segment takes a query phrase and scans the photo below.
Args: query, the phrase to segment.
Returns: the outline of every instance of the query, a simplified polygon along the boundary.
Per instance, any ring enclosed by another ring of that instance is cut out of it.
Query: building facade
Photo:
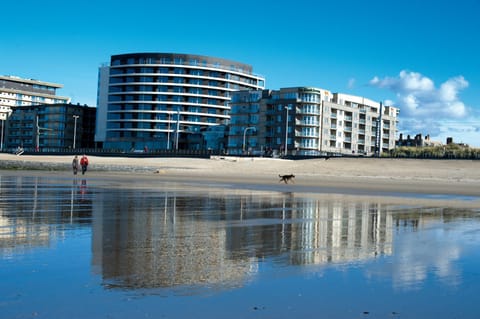
[[[24,106],[43,104],[66,103],[70,103],[70,98],[56,95],[56,90],[63,87],[63,85],[54,83],[30,79],[25,79],[14,76],[0,76],[0,118],[1,122],[0,143],[0,150],[4,150],[5,126],[5,122],[12,112],[13,108]]]
[[[12,112],[6,123],[6,147],[10,152],[20,147],[27,151],[63,151],[66,149],[94,148],[95,118],[96,108],[87,106],[76,105],[61,103],[63,104],[46,104],[15,107]]]
[[[391,106],[384,106],[379,103],[361,97],[331,92],[323,89],[310,87],[294,87],[271,91],[267,90],[245,91],[234,93],[231,104],[231,124],[228,141],[228,151],[232,154],[240,154],[249,152],[295,155],[323,155],[329,153],[354,154],[373,154],[394,148],[397,122],[398,109]]]
[[[329,152],[337,152],[345,154],[377,154],[380,152],[387,152],[395,147],[399,109],[395,107],[384,105],[366,98],[339,93],[335,93],[331,102],[324,103],[324,115],[322,131],[324,135],[322,138],[322,150]]]
[[[181,147],[180,137],[190,133],[195,134],[209,127],[229,123],[230,102],[232,93],[239,90],[264,89],[265,81],[263,77],[254,74],[251,65],[222,59],[197,55],[169,53],[133,53],[111,56],[110,66],[102,66],[99,73],[97,127],[96,142],[104,148],[111,148],[127,150],[148,148],[153,149],[173,149]]]
[[[12,108],[22,106],[45,104],[66,103],[70,103],[70,98],[56,95],[56,90],[63,87],[63,85],[54,83],[29,79],[23,79],[19,77],[11,76],[0,76],[0,107],[7,107]]]

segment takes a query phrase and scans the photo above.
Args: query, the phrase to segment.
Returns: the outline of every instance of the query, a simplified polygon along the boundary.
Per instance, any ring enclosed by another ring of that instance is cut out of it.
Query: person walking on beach
[[[72,164],[73,174],[75,175],[77,174],[79,162],[78,157],[76,154],[72,162]]]
[[[87,170],[87,169],[89,162],[87,156],[84,154],[81,159],[80,162],[80,164],[82,168],[82,175],[84,175]]]

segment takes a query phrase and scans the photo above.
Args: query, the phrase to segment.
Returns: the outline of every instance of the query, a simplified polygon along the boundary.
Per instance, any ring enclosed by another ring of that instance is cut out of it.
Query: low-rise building
[[[6,149],[11,150],[19,148],[32,151],[36,150],[53,151],[59,151],[67,149],[94,148],[95,118],[96,108],[85,105],[76,105],[61,103],[63,104],[46,104],[14,107],[11,115],[6,122]]]

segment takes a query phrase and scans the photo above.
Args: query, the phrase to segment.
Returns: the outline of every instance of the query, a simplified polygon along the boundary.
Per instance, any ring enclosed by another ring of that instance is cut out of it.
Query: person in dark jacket
[[[79,160],[77,155],[76,154],[72,162],[72,164],[73,174],[76,175],[77,173],[79,164]]]

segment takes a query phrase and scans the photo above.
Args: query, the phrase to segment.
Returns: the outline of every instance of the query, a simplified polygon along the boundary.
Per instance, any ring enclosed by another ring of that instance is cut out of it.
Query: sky
[[[220,1],[173,1],[151,0],[122,1],[102,0],[66,1],[62,0],[44,1],[16,0],[2,3],[2,27],[0,31],[0,74],[40,80],[65,85],[56,94],[72,98],[72,102],[96,106],[96,101],[99,66],[110,61],[111,55],[142,52],[164,52],[198,54],[242,62],[251,65],[255,73],[265,77],[267,89],[303,86],[312,86],[336,92],[361,96],[400,108],[398,130],[403,136],[428,135],[433,140],[445,143],[447,137],[453,137],[453,141],[480,148],[480,0],[408,0],[396,1],[374,0],[338,0],[334,1],[312,0],[280,1],[266,0]]]

